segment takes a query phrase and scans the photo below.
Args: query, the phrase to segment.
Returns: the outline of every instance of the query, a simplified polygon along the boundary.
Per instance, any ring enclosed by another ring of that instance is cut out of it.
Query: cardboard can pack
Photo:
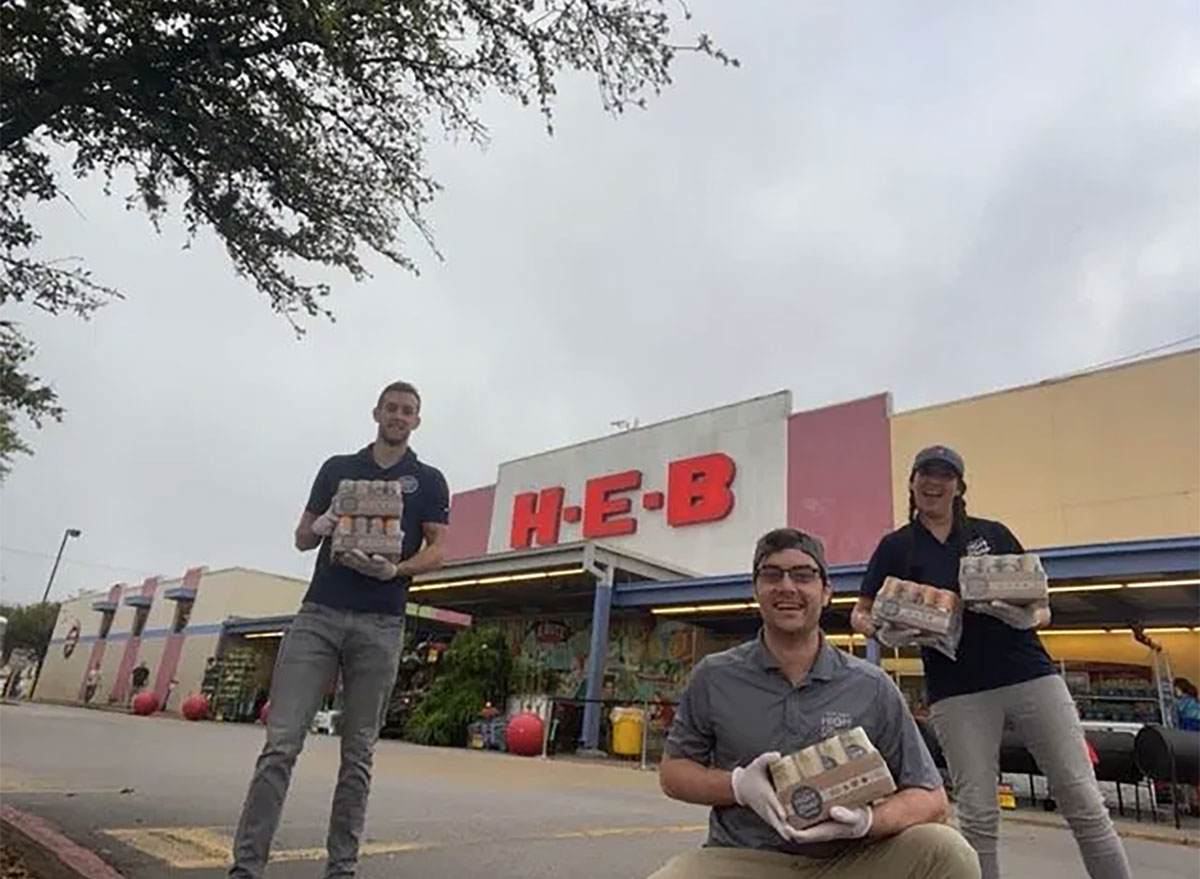
[[[963,600],[967,602],[985,602],[999,600],[1018,605],[1024,605],[1048,600],[1048,578],[1037,554],[1028,553],[1019,555],[997,555],[967,556],[960,560],[960,588]]]
[[[951,633],[960,619],[960,599],[954,592],[889,576],[885,580],[872,606],[872,617],[876,623],[889,622],[901,627],[918,629],[932,634],[943,635]]]
[[[399,481],[342,480],[339,484],[333,500],[333,511],[339,515],[391,518],[398,518],[402,516],[403,508],[403,495]]]
[[[403,510],[403,494],[400,481],[341,480],[331,506],[338,517],[338,524],[331,538],[331,558],[339,562],[342,555],[353,550],[359,550],[369,555],[380,555],[394,562],[401,560],[403,540],[401,521]]]
[[[777,761],[769,767],[774,788],[786,810],[788,824],[797,829],[803,829],[828,819],[830,810],[835,806],[856,807],[865,806],[896,791],[896,786],[887,764],[861,727],[855,727]]]

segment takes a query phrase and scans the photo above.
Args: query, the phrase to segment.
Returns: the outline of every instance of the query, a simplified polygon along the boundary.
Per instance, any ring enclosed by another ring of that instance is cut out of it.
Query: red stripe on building
[[[458,560],[482,556],[487,553],[493,510],[495,489],[493,485],[458,493],[452,496],[450,510],[450,525],[445,560]]]
[[[141,634],[134,635],[132,629],[130,635],[126,642],[123,656],[108,701],[112,703],[120,704],[125,702],[129,694],[132,672],[140,650]],[[154,576],[146,578],[142,585],[139,594],[143,597],[153,600],[154,594],[159,584],[159,577]]]
[[[99,670],[105,651],[106,639],[100,636],[93,642],[80,684],[78,700],[84,702],[89,671],[94,668]],[[116,604],[119,600],[123,585],[116,585],[111,587],[105,600],[111,604]],[[103,613],[101,626],[103,626]]]
[[[868,560],[881,536],[892,529],[891,453],[890,448],[890,395],[882,395],[792,415],[788,423],[788,476],[787,513],[789,525],[813,533],[824,541],[829,564],[852,564]]]
[[[156,677],[153,691],[160,706],[165,708],[171,682],[176,674],[186,636],[186,626],[184,631],[170,634],[164,647]],[[201,567],[193,567],[186,572],[181,585],[182,589],[198,593],[201,579],[205,569]]]

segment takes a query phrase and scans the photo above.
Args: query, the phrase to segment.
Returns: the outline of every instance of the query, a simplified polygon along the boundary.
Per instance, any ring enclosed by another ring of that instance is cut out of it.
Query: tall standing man
[[[943,822],[949,808],[942,780],[898,688],[882,670],[832,647],[820,631],[820,617],[832,596],[821,542],[793,528],[770,531],[759,540],[753,556],[753,587],[763,625],[756,640],[705,658],[697,665],[683,695],[665,746],[659,781],[665,793],[680,801],[712,807],[706,846],[673,859],[650,879],[721,879],[738,875],[760,879],[856,879],[882,875],[894,879],[979,879],[979,862],[964,838]],[[768,768],[775,760],[857,725],[861,726],[886,762],[899,790],[870,807],[833,807],[831,819],[800,831],[788,825]]]
[[[449,492],[442,472],[418,459],[408,442],[420,423],[421,400],[415,386],[397,381],[383,389],[372,415],[378,427],[375,441],[357,453],[332,457],[320,467],[295,533],[295,545],[301,552],[320,547],[309,590],[280,648],[271,686],[267,740],[256,765],[236,834],[230,879],[258,879],[263,875],[295,762],[316,712],[333,676],[340,671],[343,680],[341,763],[333,800],[327,842],[326,879],[355,876],[369,790],[373,750],[397,671],[402,642],[407,588],[412,576],[438,568],[443,560],[448,530]],[[343,479],[398,481],[403,497],[401,562],[355,552],[336,563],[330,560],[330,538],[338,521],[330,506]]]

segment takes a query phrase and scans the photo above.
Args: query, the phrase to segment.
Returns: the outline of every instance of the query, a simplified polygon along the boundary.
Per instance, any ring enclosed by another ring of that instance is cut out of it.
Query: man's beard
[[[395,447],[406,444],[410,435],[410,431],[405,431],[400,438],[394,438],[382,429],[379,433],[379,439],[387,445]]]

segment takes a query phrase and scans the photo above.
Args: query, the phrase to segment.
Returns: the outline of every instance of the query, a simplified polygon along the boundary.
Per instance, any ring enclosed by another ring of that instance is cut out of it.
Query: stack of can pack
[[[958,594],[953,591],[887,576],[872,606],[872,616],[877,628],[876,638],[888,647],[925,646],[937,650],[949,658],[955,659],[962,628],[962,603]],[[913,636],[902,632],[917,632]]]
[[[946,634],[953,629],[960,606],[959,596],[952,591],[887,576],[872,607],[872,616],[876,622],[889,622],[903,627],[916,629],[933,634]]]
[[[842,732],[772,763],[769,769],[774,787],[786,811],[788,824],[797,829],[803,829],[828,819],[830,810],[835,806],[861,807],[892,793],[897,789],[888,766],[861,726]]]
[[[332,537],[331,551],[334,559],[347,552],[357,549],[369,555],[380,555],[394,562],[400,561],[403,537],[401,522],[403,510],[403,495],[399,481],[341,480],[333,500],[333,509],[338,518],[338,525]]]
[[[964,556],[960,562],[960,587],[963,600],[967,602],[985,602],[1000,600],[1012,604],[1023,605],[1048,600],[1048,578],[1038,555],[1033,553],[1016,555],[994,555]]]

